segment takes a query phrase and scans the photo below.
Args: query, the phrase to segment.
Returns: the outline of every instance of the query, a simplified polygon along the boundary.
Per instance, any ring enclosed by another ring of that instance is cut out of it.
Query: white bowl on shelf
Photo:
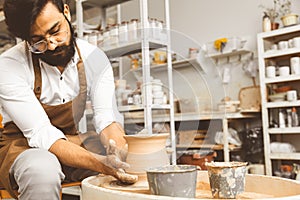
[[[272,102],[278,102],[285,101],[286,96],[286,92],[281,92],[283,93],[278,93],[270,95],[269,96],[269,100]]]

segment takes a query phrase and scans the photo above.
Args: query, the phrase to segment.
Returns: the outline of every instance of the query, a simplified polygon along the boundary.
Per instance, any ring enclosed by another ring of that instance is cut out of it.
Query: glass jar
[[[134,104],[133,95],[131,92],[129,95],[128,93],[127,100],[127,105],[133,105]]]
[[[103,30],[101,30],[98,32],[97,39],[97,46],[102,46],[103,42]]]
[[[199,50],[198,48],[189,48],[189,58],[196,58],[198,56]]]
[[[118,32],[119,34],[118,27],[118,26],[119,25],[116,24],[112,25],[112,26],[109,31],[110,37],[109,42],[110,40],[110,45],[113,46],[118,45],[119,41],[119,36]]]
[[[149,21],[149,38],[155,38],[156,36],[155,37],[156,23],[157,19],[153,18],[150,18]]]
[[[96,31],[94,31],[88,34],[88,42],[93,45],[97,46],[98,34],[98,32]]]
[[[155,23],[154,35],[154,39],[160,40],[162,39],[163,25],[163,21],[156,20]]]
[[[109,46],[110,34],[109,27],[107,26],[103,32],[102,36],[103,34],[103,39],[102,46],[104,47],[108,47]]]
[[[137,89],[133,94],[133,103],[134,105],[138,105],[142,104],[141,96],[141,92],[140,89]]]
[[[133,19],[129,22],[128,27],[128,31],[129,41],[136,41],[138,38],[138,32],[137,34],[138,28],[138,21],[137,19]]]

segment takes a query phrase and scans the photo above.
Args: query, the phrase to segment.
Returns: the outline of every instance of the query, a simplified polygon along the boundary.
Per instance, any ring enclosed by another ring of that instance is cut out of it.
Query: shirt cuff
[[[104,129],[112,123],[115,122],[119,122],[117,123],[123,124],[123,122],[121,118],[117,116],[110,110],[108,111],[103,111],[100,113],[95,115],[94,118],[94,126],[96,130],[97,133],[101,133],[103,129]]]
[[[66,139],[66,137],[63,133],[62,131],[51,125],[41,127],[39,130],[34,131],[34,132],[31,138],[28,138],[28,143],[30,147],[42,148],[43,149],[49,150],[49,149],[52,145],[54,143],[59,139]]]

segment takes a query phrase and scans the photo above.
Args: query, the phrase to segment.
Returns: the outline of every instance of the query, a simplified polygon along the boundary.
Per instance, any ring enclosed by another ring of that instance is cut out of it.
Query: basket
[[[289,26],[293,25],[298,24],[298,15],[296,14],[289,14],[287,15],[282,17],[281,19],[284,26]]]

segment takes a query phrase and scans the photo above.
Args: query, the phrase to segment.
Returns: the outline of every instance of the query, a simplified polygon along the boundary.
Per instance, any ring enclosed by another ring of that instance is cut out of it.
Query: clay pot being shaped
[[[126,160],[127,163],[130,164],[130,168],[126,170],[127,173],[139,175],[137,176],[141,177],[146,176],[146,169],[154,167],[158,167],[163,166],[171,164],[170,163],[166,150],[165,145],[166,147],[166,140],[169,135],[168,133],[162,133],[158,134],[147,134],[125,135],[124,137],[128,144],[128,152]]]

